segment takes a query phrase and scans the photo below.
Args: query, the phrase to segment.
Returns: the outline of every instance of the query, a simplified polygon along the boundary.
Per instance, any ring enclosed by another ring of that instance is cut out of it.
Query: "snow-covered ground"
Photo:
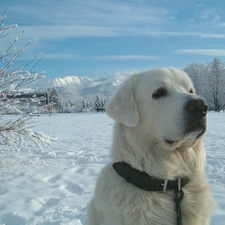
[[[45,115],[34,119],[38,121],[37,130],[41,131],[53,137],[58,137],[57,141],[53,143],[53,147],[45,146],[43,152],[37,151],[35,153],[27,152],[22,152],[20,155],[8,153],[0,156],[0,225],[86,225],[86,213],[87,205],[93,195],[95,183],[98,174],[101,169],[108,161],[112,137],[113,121],[104,114],[56,114],[51,116]],[[218,204],[218,209],[216,210],[211,225],[224,225],[225,217],[225,117],[225,113],[209,113],[208,117],[209,125],[208,131],[206,137],[207,161],[207,170],[214,195]]]

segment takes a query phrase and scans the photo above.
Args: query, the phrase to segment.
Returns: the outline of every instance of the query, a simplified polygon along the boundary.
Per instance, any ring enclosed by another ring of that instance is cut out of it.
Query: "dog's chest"
[[[109,204],[111,205],[109,213],[114,219],[118,220],[117,224],[130,225],[134,225],[138,224],[145,225],[175,225],[177,218],[177,213],[174,200],[175,196],[175,191],[157,192],[151,192],[142,190],[125,181],[124,180],[121,184],[121,180],[117,183],[117,187],[108,187],[113,195]],[[209,201],[209,199],[205,197],[210,192],[207,189],[199,191],[196,191],[196,187],[191,183],[183,188],[184,192],[184,197],[180,205],[182,217],[183,225],[189,225],[198,224],[200,225],[205,224],[201,222],[205,214],[209,210],[209,214],[212,212],[209,206],[210,202],[212,205],[214,203]],[[113,210],[115,213],[114,215]]]

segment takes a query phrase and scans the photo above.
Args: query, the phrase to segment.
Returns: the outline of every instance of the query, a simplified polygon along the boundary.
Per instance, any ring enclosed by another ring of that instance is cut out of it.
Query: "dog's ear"
[[[136,76],[131,76],[133,77],[128,78],[119,88],[116,93],[109,101],[107,105],[106,110],[107,114],[115,120],[129,127],[134,127],[138,124],[139,118],[139,116],[136,103],[134,96],[134,85],[136,81]]]

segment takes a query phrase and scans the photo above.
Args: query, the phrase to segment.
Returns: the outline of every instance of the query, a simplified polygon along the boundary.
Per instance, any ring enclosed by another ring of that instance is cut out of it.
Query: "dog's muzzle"
[[[196,98],[188,100],[184,108],[185,111],[187,116],[186,124],[185,129],[185,133],[188,134],[192,132],[199,132],[198,137],[200,137],[205,132],[206,128],[206,115],[208,111],[208,106],[205,101],[199,98]]]

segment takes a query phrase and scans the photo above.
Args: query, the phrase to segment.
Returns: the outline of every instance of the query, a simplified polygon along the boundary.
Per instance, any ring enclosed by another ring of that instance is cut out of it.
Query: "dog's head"
[[[196,95],[192,82],[186,73],[180,70],[172,68],[163,69],[156,69],[133,75],[124,82],[109,102],[106,111],[110,117],[129,128],[133,128],[137,127],[141,131],[144,138],[154,139],[158,142],[162,144],[164,148],[171,150],[175,149],[186,143],[192,143],[203,135],[206,129],[206,116],[208,108],[206,102]]]

